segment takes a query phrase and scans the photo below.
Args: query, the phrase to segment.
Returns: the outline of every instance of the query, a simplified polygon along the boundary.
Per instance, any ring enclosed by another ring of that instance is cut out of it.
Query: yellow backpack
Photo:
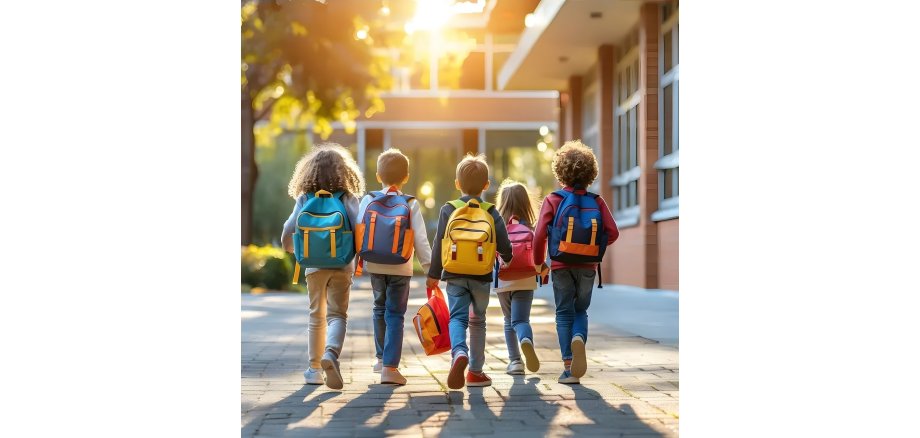
[[[449,217],[441,244],[441,253],[443,269],[448,272],[458,274],[482,275],[491,273],[494,266],[496,249],[494,220],[489,212],[493,205],[486,202],[480,202],[475,199],[471,199],[467,202],[458,199],[448,202],[457,209]]]

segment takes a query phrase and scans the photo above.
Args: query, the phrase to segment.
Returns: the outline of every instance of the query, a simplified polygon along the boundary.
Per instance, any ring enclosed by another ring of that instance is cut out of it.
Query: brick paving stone
[[[332,437],[399,436],[451,437],[472,436],[533,437],[602,436],[607,437],[678,436],[679,368],[677,348],[592,324],[588,345],[588,371],[581,385],[564,385],[555,381],[562,370],[551,303],[535,302],[532,314],[536,352],[541,360],[541,371],[513,377],[504,373],[508,360],[502,329],[502,315],[496,299],[492,298],[487,312],[486,371],[494,381],[492,387],[451,390],[445,387],[450,355],[425,356],[410,324],[413,313],[424,300],[423,279],[414,279],[406,321],[401,371],[409,383],[399,387],[378,384],[379,375],[373,373],[374,351],[369,281],[365,277],[356,279],[351,295],[347,335],[340,361],[345,388],[339,392],[320,385],[304,385],[302,373],[307,365],[307,296],[298,294],[242,295],[241,437],[328,436]]]

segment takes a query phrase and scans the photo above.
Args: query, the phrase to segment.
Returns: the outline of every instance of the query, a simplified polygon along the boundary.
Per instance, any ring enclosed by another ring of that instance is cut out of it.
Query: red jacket
[[[558,206],[563,198],[555,193],[551,193],[544,200],[536,222],[533,249],[534,262],[536,266],[540,266],[544,263],[546,256],[546,244],[548,237],[548,231],[551,225]],[[604,199],[598,195],[597,202],[601,211],[603,224],[608,236],[608,246],[618,239],[619,233],[617,226]],[[572,268],[583,268],[592,269],[596,268],[597,263],[583,264],[567,264],[552,260],[551,269]],[[563,187],[563,190],[580,194],[585,194],[585,190],[575,190],[570,187]]]

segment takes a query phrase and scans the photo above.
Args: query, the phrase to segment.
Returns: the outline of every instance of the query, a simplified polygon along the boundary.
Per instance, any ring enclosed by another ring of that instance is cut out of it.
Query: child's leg
[[[326,332],[326,288],[329,275],[329,271],[325,270],[319,270],[306,276],[306,280],[308,288],[309,306],[308,341],[308,353],[310,368],[320,370],[320,360],[324,350],[324,340]]]
[[[503,292],[497,294],[504,318],[504,334],[510,361],[520,360],[521,357],[515,332],[512,327],[512,300],[511,296],[514,292]]]
[[[584,341],[587,341],[588,331],[588,321],[587,310],[590,304],[594,285],[596,281],[596,271],[593,269],[578,269],[573,271],[577,281],[573,306],[574,314],[574,319],[572,329],[572,336],[581,335]]]
[[[385,341],[383,347],[383,366],[396,368],[400,363],[403,340],[404,322],[409,292],[410,276],[388,276],[385,307]]]
[[[385,317],[385,305],[387,296],[386,291],[386,276],[378,274],[371,274],[371,283],[373,291],[374,302],[373,309],[373,314],[374,334],[376,354],[376,359],[382,359],[385,337],[386,326]]]
[[[466,333],[469,322],[469,306],[471,301],[470,292],[467,286],[466,279],[452,279],[447,282],[446,290],[448,306],[450,314],[449,325],[449,334],[451,342],[451,351],[452,357],[459,353],[469,354],[469,349],[466,342]]]
[[[533,334],[529,319],[530,315],[533,298],[533,291],[526,291],[522,290],[510,292],[511,322],[513,329],[517,336],[517,341],[528,339],[533,340]]]
[[[575,279],[573,275],[572,269],[561,269],[551,271],[553,288],[556,307],[556,317],[557,335],[562,355],[563,360],[570,360],[572,357],[571,347],[572,331],[572,327],[574,320]]]
[[[337,358],[340,355],[344,341],[347,323],[347,312],[349,296],[353,273],[347,270],[333,270],[327,288],[327,321],[328,333],[326,339],[326,350],[332,351]]]
[[[482,371],[485,359],[484,353],[486,334],[486,313],[490,296],[489,291],[489,283],[473,280],[469,280],[471,296],[471,305],[469,310],[470,346],[470,371],[478,373]]]

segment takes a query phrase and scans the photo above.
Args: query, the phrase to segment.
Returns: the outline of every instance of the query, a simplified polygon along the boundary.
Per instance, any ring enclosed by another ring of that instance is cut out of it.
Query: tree
[[[356,118],[363,112],[367,116],[384,109],[378,92],[386,88],[390,80],[385,59],[373,56],[371,26],[381,22],[374,18],[378,11],[376,3],[360,0],[339,0],[323,2],[312,0],[246,0],[241,5],[241,122],[242,146],[241,157],[242,197],[241,242],[244,246],[252,241],[253,194],[258,171],[255,161],[255,148],[259,138],[277,135],[283,129],[302,129],[309,126],[324,139],[332,133],[331,121],[341,121],[348,132],[353,132]]]

